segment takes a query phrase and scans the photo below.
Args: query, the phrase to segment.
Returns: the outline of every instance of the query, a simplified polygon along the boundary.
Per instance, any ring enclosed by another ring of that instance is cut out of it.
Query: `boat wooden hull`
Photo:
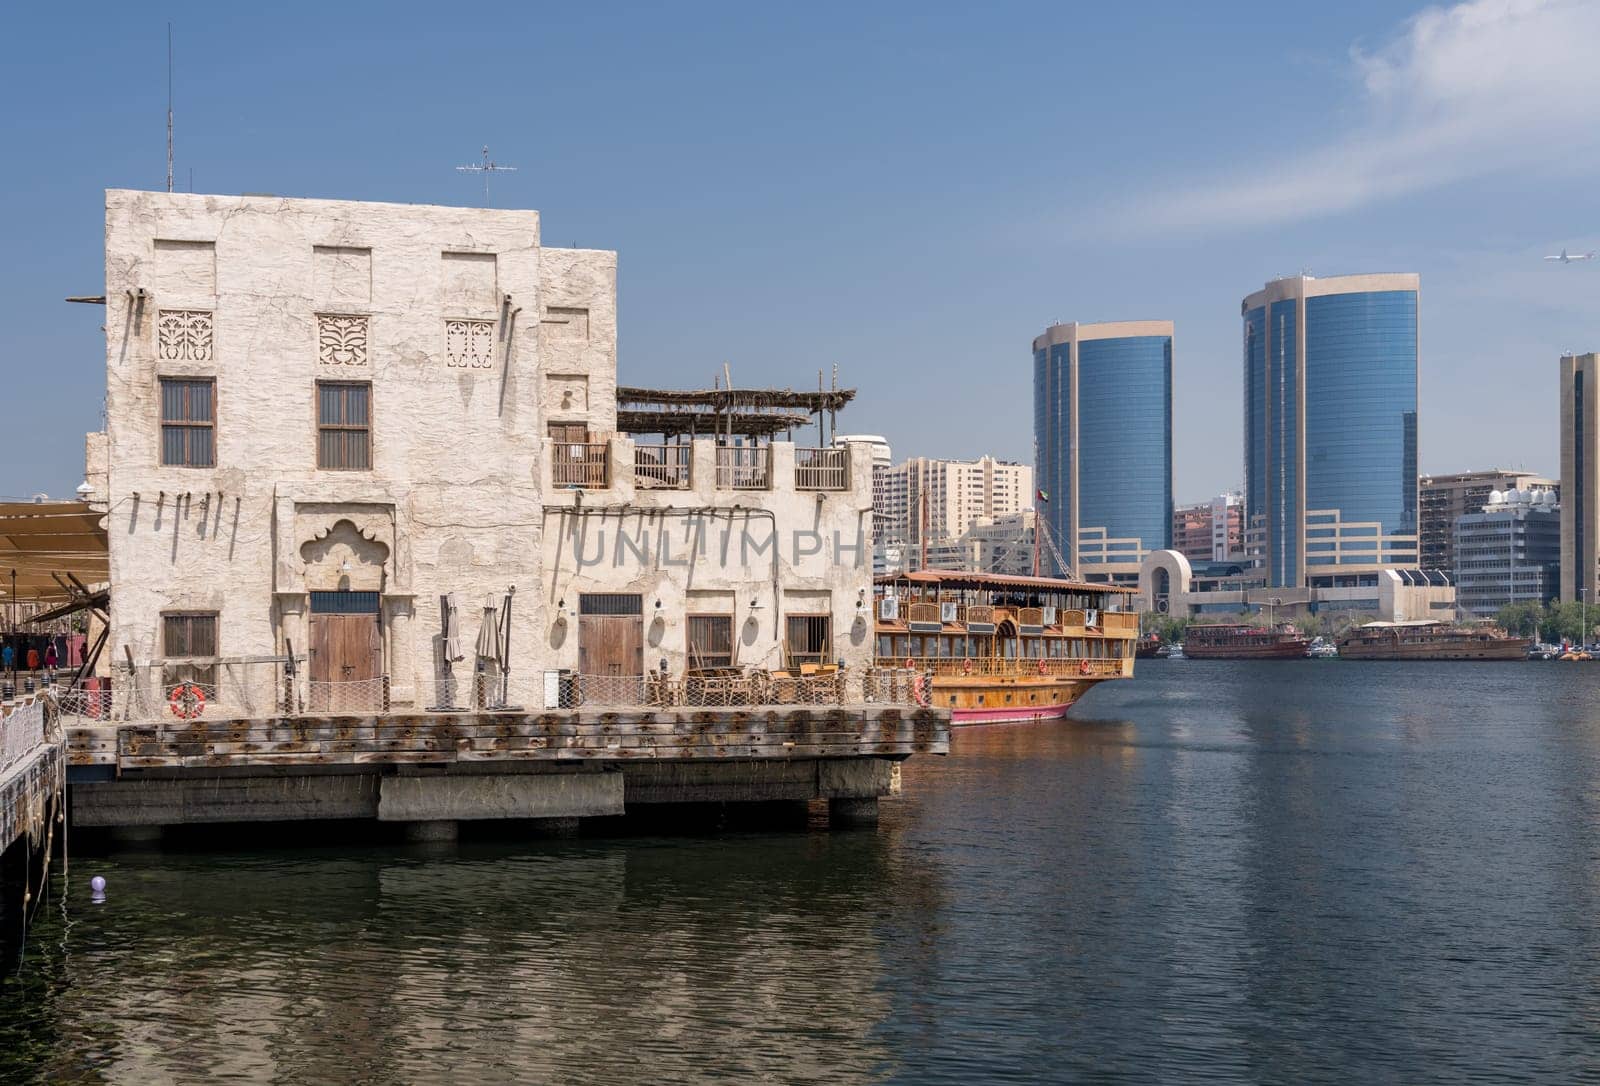
[[[1003,679],[962,677],[934,677],[932,701],[933,707],[950,709],[954,726],[982,724],[1031,722],[1059,719],[1097,682],[1113,681],[1114,677],[1063,678],[1057,677]]]
[[[1527,639],[1507,638],[1487,641],[1429,644],[1410,643],[1392,644],[1340,644],[1340,658],[1350,660],[1426,661],[1492,661],[1525,660],[1531,641]]]
[[[1309,639],[1289,639],[1269,645],[1195,645],[1185,644],[1183,650],[1184,657],[1192,659],[1298,659],[1307,657],[1310,645]]]

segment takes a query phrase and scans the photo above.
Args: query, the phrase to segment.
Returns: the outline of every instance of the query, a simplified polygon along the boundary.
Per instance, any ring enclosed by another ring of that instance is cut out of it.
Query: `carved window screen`
[[[161,415],[161,464],[167,466],[215,467],[215,383],[213,379],[160,378]]]
[[[318,468],[332,470],[371,470],[371,383],[341,382],[317,382],[318,413]]]

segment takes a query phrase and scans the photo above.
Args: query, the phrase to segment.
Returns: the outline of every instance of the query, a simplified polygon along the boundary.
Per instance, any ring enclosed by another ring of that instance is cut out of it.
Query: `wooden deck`
[[[134,770],[408,764],[547,762],[711,761],[905,757],[914,754],[949,753],[949,711],[888,706],[786,706],[743,709],[680,709],[624,711],[552,710],[527,713],[498,712],[141,722],[71,725],[66,730],[69,767],[112,767],[117,774]]]

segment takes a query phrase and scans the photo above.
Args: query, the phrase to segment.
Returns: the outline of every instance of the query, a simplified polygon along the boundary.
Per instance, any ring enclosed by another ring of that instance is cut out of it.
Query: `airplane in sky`
[[[1559,262],[1564,264],[1594,259],[1596,255],[1596,251],[1570,254],[1564,247],[1559,255],[1546,255],[1543,260]]]

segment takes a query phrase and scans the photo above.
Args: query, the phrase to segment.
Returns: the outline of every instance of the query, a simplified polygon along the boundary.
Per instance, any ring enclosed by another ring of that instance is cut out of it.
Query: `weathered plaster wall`
[[[430,673],[439,592],[458,591],[470,600],[536,581],[540,412],[538,403],[539,221],[535,212],[249,197],[221,197],[112,190],[107,195],[106,243],[108,450],[114,654],[144,660],[160,655],[160,612],[189,608],[219,611],[219,652],[225,656],[275,653],[287,632],[304,652],[305,568],[301,545],[348,514],[359,524],[380,523],[389,554],[384,574],[386,650],[401,687],[410,671]],[[215,468],[161,467],[159,376],[214,377],[217,415]],[[328,471],[317,469],[316,381],[370,381],[372,388],[372,470]],[[210,315],[187,339],[163,335],[160,324],[173,313]],[[365,327],[328,345],[324,315],[361,318]],[[450,320],[469,322],[480,339],[472,351],[451,340]]]
[[[803,491],[795,489],[795,445],[773,443],[772,489],[759,492],[717,489],[713,440],[693,441],[690,490],[638,488],[630,469],[636,444],[628,437],[612,440],[612,464],[622,465],[608,490],[566,491],[551,488],[543,519],[542,646],[548,653],[549,667],[578,667],[578,594],[585,592],[630,592],[644,596],[645,668],[654,671],[665,658],[670,674],[680,674],[687,663],[686,617],[689,613],[732,614],[738,665],[773,669],[782,666],[785,613],[826,613],[832,615],[833,657],[854,668],[869,665],[872,656],[871,589],[871,457],[859,446],[852,449],[848,491]]]
[[[538,327],[542,378],[541,407],[548,421],[588,421],[595,434],[607,435],[615,430],[617,353],[616,252],[549,248],[541,250],[541,280],[542,302]]]

